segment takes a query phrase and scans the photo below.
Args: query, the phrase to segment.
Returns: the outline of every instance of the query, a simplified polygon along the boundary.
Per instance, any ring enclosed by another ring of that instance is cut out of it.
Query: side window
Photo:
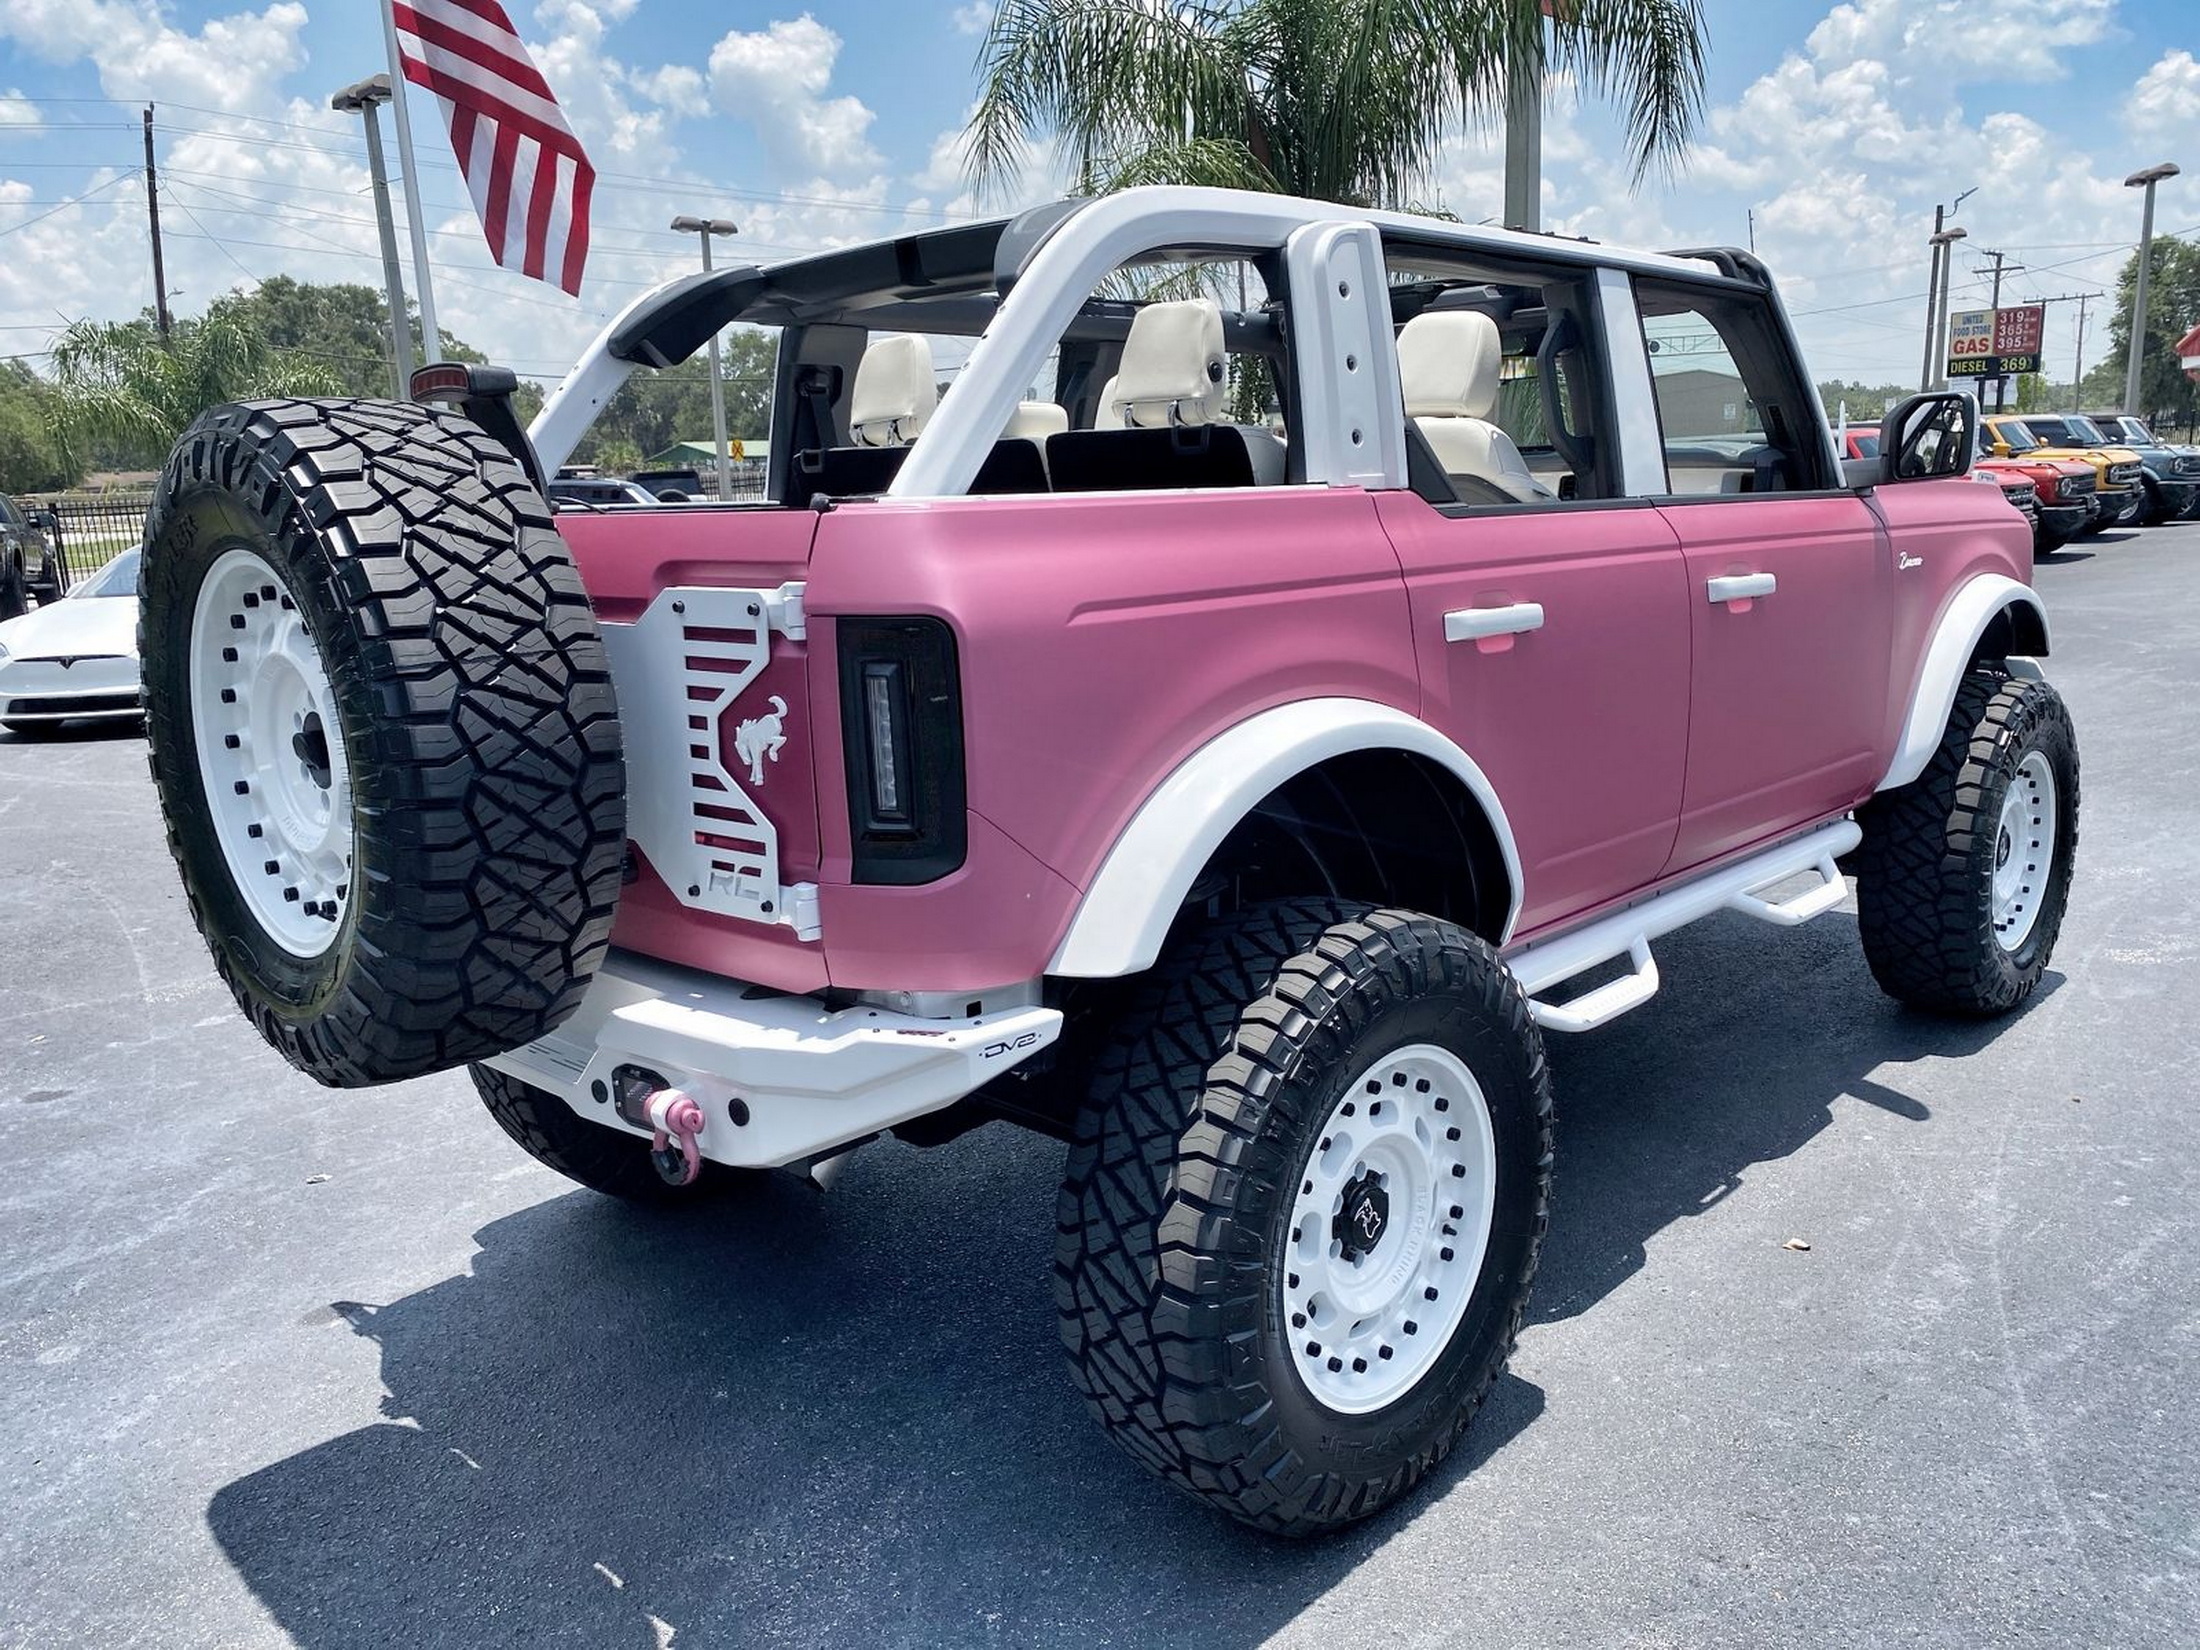
[[[1391,246],[1389,254],[1392,305],[1406,420],[1410,487],[1439,506],[1551,506],[1618,497],[1616,451],[1608,436],[1609,403],[1589,287],[1577,271],[1502,270],[1459,263],[1435,249]]]
[[[1663,442],[1668,494],[1677,496],[1737,494],[1830,487],[1810,386],[1799,381],[1767,300],[1757,297],[1638,280],[1636,289]]]

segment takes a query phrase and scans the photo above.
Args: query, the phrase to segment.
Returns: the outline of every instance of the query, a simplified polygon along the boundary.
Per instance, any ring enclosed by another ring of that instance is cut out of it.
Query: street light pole
[[[2147,410],[2139,405],[2142,362],[2146,336],[2149,283],[2156,186],[2161,180],[2179,175],[2180,167],[2166,162],[2132,174],[2124,180],[2126,186],[2144,189],[2144,206],[2123,402],[2121,412],[2139,416]]]
[[[1932,368],[1932,389],[1947,389],[1946,356],[1949,308],[1952,288],[1953,260],[1953,243],[1967,237],[1967,231],[1960,227],[1939,230],[1932,238],[1941,271],[1939,290],[1930,329],[1929,346]]]
[[[400,401],[409,395],[412,370],[411,331],[388,187],[377,109],[391,99],[390,77],[383,73],[355,83],[332,95],[330,107],[339,112],[357,112],[363,117],[374,206],[376,210],[390,324],[394,394]]]
[[[724,403],[719,336],[714,331],[708,345],[709,385],[718,496],[722,502],[731,498],[731,473]],[[713,269],[712,238],[718,235],[730,236],[738,233],[738,224],[731,220],[706,218],[683,214],[672,219],[670,227],[676,232],[696,234],[699,238],[702,268],[707,273]]]

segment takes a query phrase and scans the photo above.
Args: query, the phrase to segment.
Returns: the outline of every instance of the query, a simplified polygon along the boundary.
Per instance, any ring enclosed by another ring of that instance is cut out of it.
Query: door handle
[[[1446,613],[1444,623],[1446,642],[1457,642],[1532,632],[1541,628],[1544,622],[1544,608],[1537,603],[1518,603],[1500,607],[1464,609]]]
[[[1708,600],[1714,605],[1768,596],[1776,592],[1777,583],[1775,575],[1767,573],[1713,577],[1707,581]]]

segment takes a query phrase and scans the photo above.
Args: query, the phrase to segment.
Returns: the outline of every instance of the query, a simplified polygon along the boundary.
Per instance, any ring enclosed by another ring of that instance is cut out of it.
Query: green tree
[[[1888,410],[1914,392],[1909,385],[1897,384],[1868,385],[1860,381],[1832,380],[1819,383],[1818,388],[1828,420],[1837,422],[1844,406],[1851,425],[1876,424]]]
[[[240,315],[275,351],[325,367],[340,394],[386,398],[391,392],[388,306],[382,289],[358,283],[308,283],[278,274],[252,290],[218,299],[213,307]],[[477,363],[488,360],[479,350],[445,329],[440,331],[445,359]],[[523,423],[539,412],[543,397],[539,385],[522,379],[514,404]],[[421,360],[423,334],[416,308],[407,300],[407,311],[415,361]]]
[[[73,462],[52,428],[54,394],[51,386],[21,362],[0,362],[0,491],[11,493],[57,490],[73,485],[82,473],[79,465]]]
[[[2127,408],[2123,404],[2138,264],[2136,249],[2126,260],[2119,277],[2115,310],[2111,318],[2109,356],[2088,373],[2080,389],[2083,407],[2132,412],[2178,426],[2190,426],[2200,405],[2200,387],[2185,377],[2174,348],[2180,336],[2200,321],[2200,242],[2165,235],[2153,241],[2149,281],[2148,324],[2141,357],[2140,406]]]
[[[618,470],[636,467],[623,461],[629,451],[647,459],[684,440],[709,444],[711,433],[708,356],[701,352],[672,368],[633,374],[603,409],[574,455],[576,461]],[[777,342],[776,334],[751,328],[733,328],[722,338],[724,390],[729,438],[762,440],[768,436]]]
[[[1085,193],[1156,182],[1234,186],[1385,207],[1405,206],[1427,190],[1445,132],[1460,120],[1489,119],[1502,109],[1510,64],[1519,60],[1564,70],[1623,104],[1636,176],[1676,160],[1700,113],[1705,68],[1701,0],[1578,0],[1558,7],[1546,33],[1539,0],[1202,0],[1161,6],[1145,0],[1001,0],[981,50],[982,91],[968,129],[970,174],[981,187],[999,187],[1015,175],[1024,138],[1051,134]]]
[[[325,365],[275,350],[243,314],[217,304],[203,318],[178,324],[167,342],[145,321],[110,323],[80,320],[63,329],[52,351],[57,393],[53,427],[67,449],[77,454],[98,442],[148,462],[160,462],[197,414],[221,402],[281,396],[335,393],[339,386]]]

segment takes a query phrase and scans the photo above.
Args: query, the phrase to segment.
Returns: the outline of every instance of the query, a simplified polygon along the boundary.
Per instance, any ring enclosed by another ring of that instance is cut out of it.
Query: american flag
[[[535,67],[498,0],[392,0],[392,12],[405,79],[437,96],[443,107],[455,155],[481,220],[496,263],[578,294],[588,246],[590,204],[595,176],[550,87]]]

